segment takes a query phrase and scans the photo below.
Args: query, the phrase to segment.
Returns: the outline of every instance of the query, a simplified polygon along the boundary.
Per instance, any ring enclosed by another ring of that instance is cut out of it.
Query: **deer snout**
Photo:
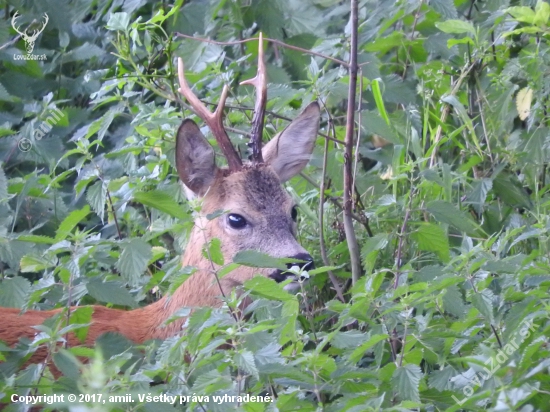
[[[300,269],[305,270],[310,270],[315,268],[314,262],[312,256],[306,253],[300,253],[296,255],[289,258],[291,259],[295,259],[299,262],[291,263],[287,263],[286,265],[288,269],[290,269],[295,266],[298,266]]]
[[[296,259],[296,262],[290,263],[285,264],[289,270],[293,267],[298,267],[303,270],[312,270],[315,266],[313,260],[310,254],[304,253],[300,253],[288,258],[292,259]],[[274,280],[278,283],[280,283],[288,279],[294,280],[289,284],[285,286],[284,290],[292,290],[299,289],[299,285],[298,280],[296,275],[290,272],[286,272],[281,270],[277,270],[268,277]],[[299,280],[303,281],[306,280],[303,276]]]

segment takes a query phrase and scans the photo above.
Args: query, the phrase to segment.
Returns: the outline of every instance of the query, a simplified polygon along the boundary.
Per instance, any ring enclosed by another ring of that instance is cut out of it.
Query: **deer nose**
[[[300,253],[296,255],[289,258],[294,259],[301,262],[287,263],[286,265],[288,269],[290,269],[294,266],[298,266],[300,269],[305,270],[310,270],[315,268],[314,261],[313,263],[313,259],[310,254],[304,253]]]

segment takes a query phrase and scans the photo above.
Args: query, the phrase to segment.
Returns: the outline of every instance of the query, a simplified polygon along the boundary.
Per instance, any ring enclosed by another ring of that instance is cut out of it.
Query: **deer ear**
[[[314,102],[309,104],[299,116],[293,121],[280,133],[273,138],[262,150],[262,155],[265,162],[268,163],[277,174],[281,182],[285,182],[297,174],[307,165],[314,147],[320,120],[320,108],[318,102]]]
[[[202,133],[196,123],[189,119],[185,119],[182,123],[178,130],[176,140],[176,167],[181,181],[197,196],[203,196],[214,181],[217,171],[214,150]]]

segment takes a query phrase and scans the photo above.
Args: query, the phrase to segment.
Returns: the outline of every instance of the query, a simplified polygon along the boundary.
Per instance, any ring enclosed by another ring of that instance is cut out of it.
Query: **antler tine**
[[[258,58],[258,68],[256,76],[252,79],[241,82],[240,85],[253,85],[256,90],[256,99],[252,127],[252,135],[251,139],[252,157],[253,162],[259,163],[263,162],[262,154],[261,150],[262,146],[262,137],[264,125],[265,110],[267,101],[267,76],[263,44],[263,35],[260,31],[259,35]]]
[[[227,85],[224,86],[220,100],[214,113],[210,112],[192,91],[185,80],[183,60],[178,57],[178,77],[180,85],[179,91],[187,100],[197,115],[207,124],[210,129],[228,162],[229,169],[235,171],[242,168],[242,162],[238,154],[232,144],[223,126],[223,111],[228,93],[229,89]]]
[[[20,31],[18,27],[16,27],[16,21],[19,16],[20,18],[20,16],[17,10],[12,18],[12,26],[16,32],[22,36],[25,34]]]

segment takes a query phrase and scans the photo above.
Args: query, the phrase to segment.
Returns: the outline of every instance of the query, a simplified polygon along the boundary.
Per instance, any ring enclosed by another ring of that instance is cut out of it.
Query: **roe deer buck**
[[[177,60],[180,91],[196,112],[209,126],[228,162],[228,168],[216,167],[214,150],[192,120],[184,120],[176,135],[176,167],[181,180],[191,194],[202,198],[202,210],[191,233],[187,248],[182,257],[182,264],[196,267],[197,271],[171,295],[143,308],[127,311],[95,306],[85,344],[90,345],[104,332],[117,332],[137,343],[154,338],[165,338],[181,331],[184,319],[163,325],[180,307],[221,306],[220,294],[227,294],[235,287],[259,273],[279,283],[290,276],[281,270],[240,267],[222,278],[217,285],[212,269],[212,263],[201,254],[202,246],[212,238],[221,239],[224,260],[229,263],[238,251],[253,249],[275,257],[296,259],[311,264],[313,259],[299,244],[295,237],[296,206],[280,184],[301,171],[308,162],[314,146],[320,119],[320,109],[316,102],[309,104],[302,113],[261,150],[261,143],[267,91],[261,39],[257,77],[246,82],[255,86],[257,93],[252,129],[252,162],[243,164],[222,125],[222,114],[228,90],[225,86],[217,109],[212,114],[192,92],[185,81],[182,60]],[[21,336],[31,338],[38,332],[32,327],[63,310],[37,311],[31,310],[21,315],[19,309],[1,308],[0,313],[0,339],[13,346]],[[35,362],[43,360],[47,350],[41,348],[30,360]],[[225,210],[224,215],[208,221],[204,216],[218,210]],[[81,344],[75,337],[69,334],[69,346]]]

